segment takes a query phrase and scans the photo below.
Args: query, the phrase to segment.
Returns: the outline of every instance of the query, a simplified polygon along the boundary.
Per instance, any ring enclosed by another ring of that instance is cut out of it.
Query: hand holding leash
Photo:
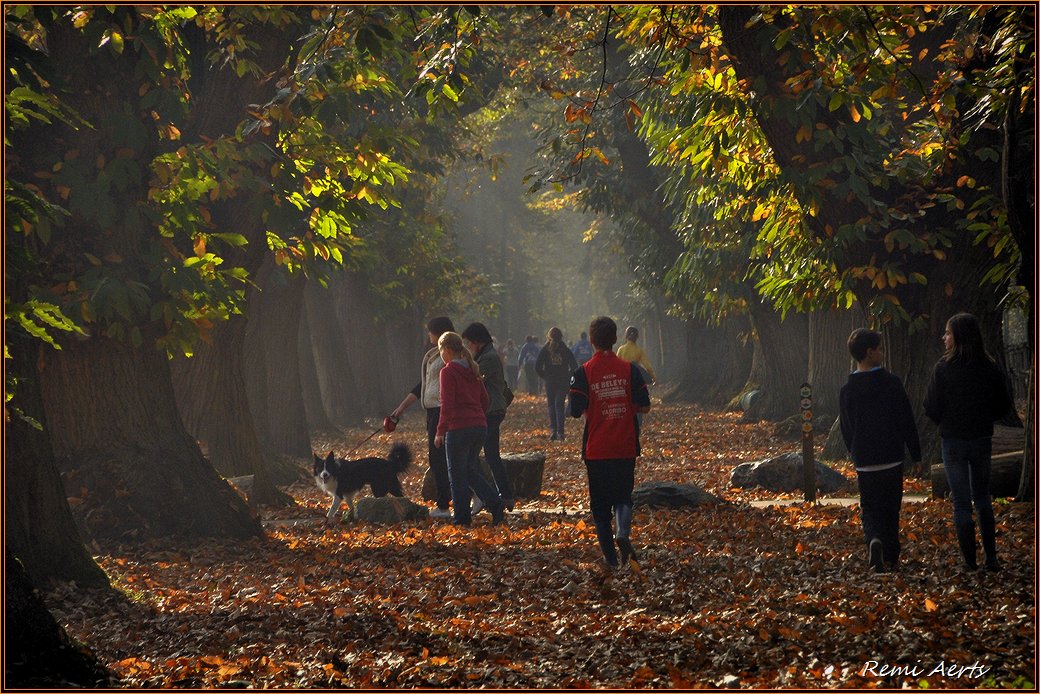
[[[391,414],[384,418],[383,423],[383,429],[386,433],[390,433],[394,431],[398,422],[400,421],[400,416],[396,416]]]

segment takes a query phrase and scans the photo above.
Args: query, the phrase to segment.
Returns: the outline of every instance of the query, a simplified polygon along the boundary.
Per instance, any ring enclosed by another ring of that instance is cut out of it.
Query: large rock
[[[757,487],[780,492],[792,492],[802,490],[803,484],[803,459],[800,452],[791,452],[774,458],[737,465],[731,472],[730,483],[731,487],[746,488]],[[823,493],[831,493],[848,488],[849,482],[843,475],[816,461],[816,490]]]
[[[502,454],[503,463],[510,480],[515,499],[529,499],[538,497],[541,493],[545,459],[544,453],[531,452],[533,453]],[[422,494],[424,500],[431,501],[436,501],[436,491],[435,482],[432,472],[427,468],[423,481]],[[493,483],[493,477],[482,455],[479,459],[479,464],[486,478]]]
[[[355,503],[355,520],[380,524],[395,524],[409,521],[426,520],[429,516],[429,510],[424,506],[416,503],[405,497],[386,496],[378,498],[374,497],[361,497]]]
[[[695,507],[705,504],[720,503],[720,499],[696,486],[697,485],[657,481],[652,481],[640,485],[632,491],[633,506]]]

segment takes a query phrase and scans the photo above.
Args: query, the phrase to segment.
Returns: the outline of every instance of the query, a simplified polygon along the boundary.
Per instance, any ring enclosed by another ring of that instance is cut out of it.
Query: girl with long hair
[[[935,366],[928,385],[924,406],[927,416],[940,427],[942,458],[951,493],[954,526],[964,565],[968,570],[978,569],[973,505],[985,556],[985,569],[992,571],[1000,570],[995,541],[995,522],[990,493],[990,479],[993,423],[1006,415],[1013,404],[1004,374],[986,351],[977,317],[971,314],[959,313],[948,319],[943,337],[944,354]]]

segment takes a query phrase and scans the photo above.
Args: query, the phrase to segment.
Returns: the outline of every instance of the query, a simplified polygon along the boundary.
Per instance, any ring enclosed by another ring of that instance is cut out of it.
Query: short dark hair
[[[456,332],[452,320],[445,316],[439,316],[430,319],[427,324],[427,328],[428,332],[439,337],[446,332]]]
[[[630,340],[634,341],[638,339],[639,335],[639,330],[634,326],[628,326],[625,332],[625,336],[626,340]]]
[[[848,348],[852,358],[858,362],[863,361],[866,357],[868,350],[877,348],[881,343],[881,335],[876,331],[864,328],[860,328],[853,331],[848,338]]]
[[[598,349],[602,350],[609,349],[617,342],[617,326],[613,319],[605,316],[596,318],[590,323],[588,331],[592,344]]]
[[[462,338],[474,343],[487,344],[491,344],[493,340],[489,331],[483,323],[475,322],[469,325],[461,334]]]

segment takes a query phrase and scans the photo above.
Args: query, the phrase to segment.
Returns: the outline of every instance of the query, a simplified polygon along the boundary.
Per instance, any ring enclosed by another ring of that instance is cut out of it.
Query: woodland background
[[[1019,503],[1033,503],[1035,8],[1031,6],[344,6],[37,6],[5,4],[5,568],[9,606],[25,606],[30,635],[48,621],[30,586],[107,590],[118,583],[112,546],[223,547],[271,541],[261,513],[292,505],[299,463],[325,440],[390,410],[416,381],[426,318],[447,313],[460,326],[481,319],[502,342],[560,325],[570,341],[599,313],[639,326],[673,408],[721,413],[757,399],[742,415],[723,415],[713,447],[744,424],[770,427],[796,416],[798,384],[812,382],[821,441],[849,366],[844,343],[851,328],[870,324],[883,332],[889,368],[905,380],[926,446],[925,465],[938,461],[937,436],[919,407],[947,317],[964,309],[982,318],[987,344],[1013,380],[1026,440]],[[247,501],[223,478],[253,477]],[[839,459],[845,454],[832,434],[820,455]],[[1013,535],[1031,504],[1002,520]]]

